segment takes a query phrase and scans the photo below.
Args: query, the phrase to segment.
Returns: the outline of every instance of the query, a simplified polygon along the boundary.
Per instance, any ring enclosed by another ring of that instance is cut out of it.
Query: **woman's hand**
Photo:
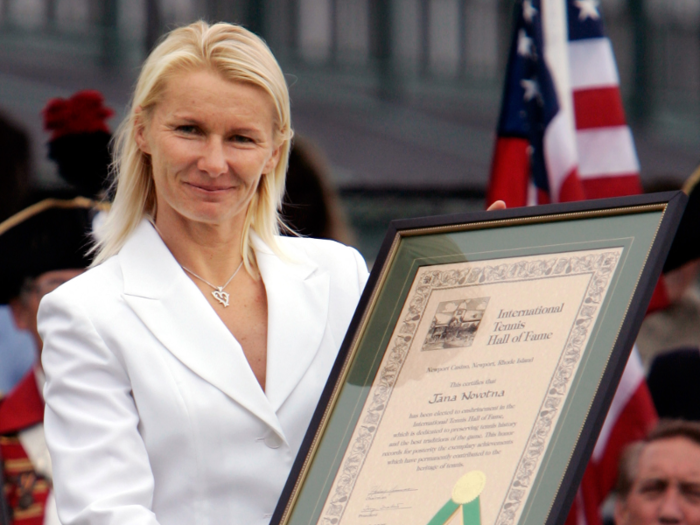
[[[494,202],[487,208],[487,211],[491,211],[502,210],[506,209],[506,203],[502,200],[498,200]]]

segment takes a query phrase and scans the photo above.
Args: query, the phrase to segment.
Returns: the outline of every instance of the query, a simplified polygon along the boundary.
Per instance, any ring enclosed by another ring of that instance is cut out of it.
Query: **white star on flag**
[[[524,96],[524,101],[530,101],[535,98],[540,98],[540,92],[539,87],[535,79],[523,79],[520,83],[525,91]]]
[[[523,3],[523,17],[528,23],[532,23],[533,17],[538,13],[537,9],[532,6],[531,0],[525,0]]]
[[[530,57],[534,57],[533,48],[534,43],[532,38],[528,37],[524,29],[520,29],[518,35],[517,53],[522,56]]]
[[[575,3],[576,7],[580,10],[579,15],[579,20],[583,21],[589,18],[596,20],[600,18],[600,14],[598,10],[599,0],[576,0]]]

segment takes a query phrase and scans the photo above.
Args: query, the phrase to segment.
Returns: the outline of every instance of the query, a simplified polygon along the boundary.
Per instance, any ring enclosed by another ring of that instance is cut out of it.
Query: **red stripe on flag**
[[[615,484],[617,476],[619,460],[625,447],[632,442],[643,439],[657,422],[658,418],[648,387],[644,378],[640,378],[640,382],[635,392],[619,415],[606,443],[605,450],[596,467],[598,475],[598,489],[602,495],[606,495],[611,491]]]
[[[616,483],[620,458],[625,448],[633,442],[643,439],[657,422],[658,418],[651,396],[644,378],[640,376],[638,385],[618,416],[605,444],[604,453],[597,462],[590,460],[588,464],[579,489],[582,497],[575,500],[566,521],[566,525],[580,525],[578,518],[582,511],[587,525],[601,525],[600,507]]]
[[[570,202],[574,201],[585,200],[586,198],[585,190],[578,175],[578,171],[575,167],[566,177],[560,189],[559,196],[559,202]]]
[[[626,121],[619,90],[617,86],[577,90],[573,91],[573,100],[577,130],[627,125]]]
[[[616,197],[626,195],[634,195],[642,193],[642,188],[637,173],[633,174],[626,174],[603,177],[589,178],[582,179],[582,184],[587,198],[592,199]]]
[[[536,191],[536,196],[537,202],[536,200],[537,205],[540,205],[551,204],[551,200],[548,192],[544,190],[537,188]]]
[[[658,310],[662,310],[669,307],[671,305],[665,283],[664,277],[662,274],[658,280],[651,299],[647,309],[646,315],[654,312]]]
[[[529,156],[528,151],[529,143],[526,139],[499,137],[496,143],[487,197],[488,205],[499,199],[505,201],[508,208],[526,206],[527,200],[528,183],[530,175]]]
[[[600,502],[604,501],[606,496],[601,493],[599,484],[600,472],[596,469],[591,468],[591,463],[589,463],[582,480],[579,490],[581,494],[582,509],[582,513],[585,518],[585,525],[602,525],[602,520],[600,510]],[[579,519],[579,525],[581,524]]]

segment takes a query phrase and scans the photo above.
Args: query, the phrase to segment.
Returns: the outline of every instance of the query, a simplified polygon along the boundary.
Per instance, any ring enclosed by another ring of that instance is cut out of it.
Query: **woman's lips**
[[[204,192],[213,193],[226,191],[234,188],[234,186],[212,186],[193,183],[187,183],[187,185],[197,190],[204,191]]]

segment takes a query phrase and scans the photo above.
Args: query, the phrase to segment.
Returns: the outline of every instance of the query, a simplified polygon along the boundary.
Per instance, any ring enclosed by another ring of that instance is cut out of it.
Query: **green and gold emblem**
[[[452,496],[448,501],[435,515],[428,523],[428,525],[446,525],[461,509],[462,525],[481,525],[480,506],[480,495],[484,488],[486,481],[486,475],[481,471],[475,470],[469,472],[460,478],[453,487]]]

